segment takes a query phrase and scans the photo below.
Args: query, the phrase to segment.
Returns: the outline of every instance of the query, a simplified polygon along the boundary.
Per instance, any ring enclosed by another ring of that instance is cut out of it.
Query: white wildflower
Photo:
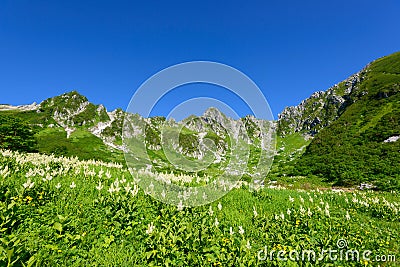
[[[253,206],[253,211],[254,217],[257,217],[258,215],[257,211],[255,206]]]
[[[216,217],[215,220],[214,224],[217,228],[219,224],[219,222],[217,218]]]
[[[188,200],[191,194],[191,192],[186,190],[184,190],[183,194],[183,198],[185,201]]]
[[[124,188],[125,192],[128,194],[130,192],[131,188],[130,184],[128,183]]]
[[[348,211],[347,210],[346,217],[345,215],[346,220],[350,220],[350,215]]]
[[[234,233],[233,229],[234,228],[230,227],[230,235],[233,235]]]
[[[115,191],[114,187],[114,183],[113,185],[112,183],[107,191],[111,194]]]
[[[247,241],[246,247],[249,251],[251,248],[250,242],[248,239]]]
[[[183,203],[181,202],[183,201],[180,201],[177,206],[177,210],[180,211],[182,211],[184,207]]]
[[[149,225],[148,223],[148,229],[146,230],[146,234],[149,235],[151,235],[155,229],[155,227],[152,221]]]
[[[132,196],[136,196],[139,190],[139,186],[138,188],[137,184],[133,184],[133,187],[130,191],[132,195]]]
[[[304,215],[306,210],[304,209],[302,205],[300,205],[300,212],[303,216]]]
[[[217,208],[218,206],[218,208],[221,212],[222,209],[222,205],[219,201]]]
[[[291,212],[292,213],[290,209],[288,207],[287,212],[287,213],[290,217]]]
[[[103,187],[102,183],[101,182],[100,180],[99,183],[96,187],[96,188],[99,192]]]
[[[60,189],[61,188],[61,184],[59,183],[57,183],[56,187],[55,185],[56,189]]]
[[[244,234],[244,230],[242,226],[239,226],[239,232],[238,230],[239,234],[243,235]]]
[[[307,213],[307,214],[310,218],[312,215],[312,213],[309,207]]]
[[[290,202],[294,202],[294,197],[293,199],[290,195],[289,198],[289,200]]]
[[[121,188],[119,185],[119,180],[117,179],[114,183],[114,190],[115,192],[119,192]]]
[[[213,216],[213,212],[214,214],[211,204],[209,207],[209,215],[212,216]]]
[[[75,181],[73,181],[70,186],[71,190],[72,189],[76,188],[76,184],[73,182]]]
[[[325,209],[325,215],[328,217],[330,217],[330,213],[329,209]]]

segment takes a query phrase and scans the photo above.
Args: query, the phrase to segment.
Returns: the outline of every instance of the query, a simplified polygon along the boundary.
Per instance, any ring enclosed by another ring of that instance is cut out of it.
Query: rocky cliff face
[[[51,98],[47,99],[40,103],[38,107],[37,112],[44,112],[51,116],[58,124],[64,127],[75,127],[84,126],[89,127],[94,125],[100,122],[104,122],[110,119],[104,106],[102,105],[95,105],[89,102],[87,98],[81,95],[75,91]]]
[[[329,125],[338,118],[343,111],[351,104],[359,99],[359,97],[367,92],[360,91],[359,84],[363,81],[368,70],[369,64],[364,69],[345,80],[333,86],[325,91],[320,91],[316,92],[296,106],[286,107],[278,116],[278,132],[282,137],[293,133],[298,132],[313,136],[321,129]]]

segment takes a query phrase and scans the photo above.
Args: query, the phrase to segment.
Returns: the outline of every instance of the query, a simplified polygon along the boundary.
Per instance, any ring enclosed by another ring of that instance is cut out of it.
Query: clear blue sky
[[[103,103],[109,110],[119,107],[126,108],[133,93],[147,78],[166,67],[179,63],[195,60],[205,60],[221,62],[232,66],[247,74],[262,90],[269,102],[275,117],[285,106],[295,105],[315,91],[324,90],[352,74],[374,59],[400,50],[400,0],[362,0],[358,1],[348,0],[323,1],[319,0],[288,1],[283,0],[267,1],[94,1],[54,1],[0,0],[0,103],[21,104],[36,102],[72,90],[77,90],[95,103]]]

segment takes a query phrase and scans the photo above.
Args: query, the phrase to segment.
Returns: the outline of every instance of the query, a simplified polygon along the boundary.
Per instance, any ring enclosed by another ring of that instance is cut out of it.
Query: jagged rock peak
[[[226,115],[224,114],[218,109],[214,107],[209,107],[204,113],[202,116],[202,117],[206,117],[214,119],[218,121],[219,118],[226,119]]]

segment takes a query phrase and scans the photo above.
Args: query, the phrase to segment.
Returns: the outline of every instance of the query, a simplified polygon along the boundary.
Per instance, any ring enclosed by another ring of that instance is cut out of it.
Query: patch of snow
[[[385,142],[383,143],[395,142],[400,139],[400,136],[392,136],[387,139],[383,141]]]

